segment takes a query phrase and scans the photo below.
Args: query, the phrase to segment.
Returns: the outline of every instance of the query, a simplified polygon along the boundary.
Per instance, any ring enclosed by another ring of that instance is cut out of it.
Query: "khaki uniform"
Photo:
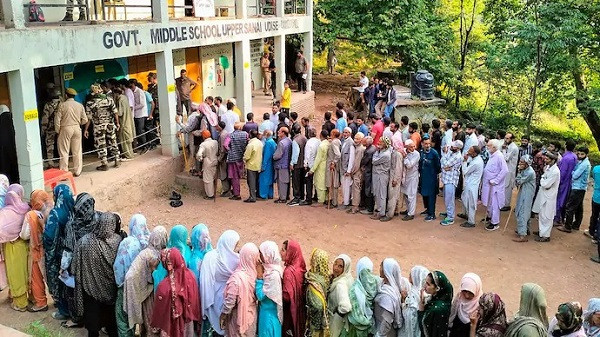
[[[111,158],[118,159],[119,155],[116,132],[116,127],[114,121],[114,115],[118,114],[114,101],[111,97],[104,95],[98,95],[90,99],[86,104],[86,112],[88,116],[94,122],[94,144],[102,165],[108,165],[107,154],[107,146],[110,151]]]
[[[120,124],[120,128],[117,134],[118,136],[118,141],[121,145],[124,157],[128,159],[133,159],[133,148],[132,143],[135,136],[135,130],[132,111],[127,98],[123,93],[116,98],[116,102],[119,118]]]
[[[265,57],[261,57],[261,66],[263,81],[263,91],[266,95],[269,91],[270,93],[271,83],[271,72],[269,68],[270,64],[270,60],[269,59]]]
[[[71,152],[73,157],[74,173],[78,176],[82,170],[82,150],[81,125],[88,123],[88,118],[85,112],[83,105],[77,102],[74,99],[70,98],[59,105],[54,118],[54,127],[55,131],[58,135],[58,145],[60,160],[59,166],[61,170],[68,171],[69,152]]]
[[[355,152],[354,161],[351,174],[353,182],[352,185],[352,204],[357,210],[361,200],[361,194],[363,173],[361,169],[361,163],[365,150],[365,146],[361,144],[355,146]]]
[[[196,155],[196,159],[202,163],[202,170],[203,174],[202,178],[204,185],[205,192],[208,197],[214,197],[214,186],[216,177],[218,160],[217,155],[219,147],[218,141],[210,138],[207,138],[200,144],[199,149]]]
[[[42,131],[44,138],[46,146],[46,159],[53,161],[54,157],[55,142],[57,134],[55,128],[55,124],[54,119],[58,108],[60,103],[60,98],[55,98],[50,101],[44,105],[43,113],[41,121]]]

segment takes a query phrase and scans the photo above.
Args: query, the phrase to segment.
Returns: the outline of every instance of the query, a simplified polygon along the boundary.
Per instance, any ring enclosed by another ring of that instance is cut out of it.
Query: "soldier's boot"
[[[108,169],[108,165],[104,164],[101,165],[96,168],[96,169],[100,171],[108,171],[109,167]]]
[[[80,11],[78,20],[81,21],[85,21],[86,19],[86,15],[84,11]]]
[[[73,14],[71,13],[66,13],[64,17],[61,21],[73,21]]]
[[[120,160],[118,156],[115,156],[114,165],[115,168],[120,166]]]

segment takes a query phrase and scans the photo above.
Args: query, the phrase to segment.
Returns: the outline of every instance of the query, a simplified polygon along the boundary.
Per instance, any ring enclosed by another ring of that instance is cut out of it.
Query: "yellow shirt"
[[[234,106],[233,111],[235,113],[239,116],[241,122],[242,121],[244,120],[241,110],[236,106]]]
[[[252,138],[249,142],[244,153],[244,157],[243,157],[245,164],[247,170],[254,171],[261,171],[262,159],[263,145],[261,141],[257,138]]]
[[[292,89],[288,88],[283,91],[280,104],[281,104],[281,108],[285,108],[290,109],[291,107],[291,90]]]

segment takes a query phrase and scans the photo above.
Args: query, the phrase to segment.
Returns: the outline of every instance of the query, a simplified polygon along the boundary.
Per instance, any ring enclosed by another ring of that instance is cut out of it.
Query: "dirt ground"
[[[133,213],[140,212],[146,216],[151,227],[158,225],[170,227],[176,224],[185,224],[189,230],[197,223],[208,224],[214,244],[225,229],[235,229],[242,237],[240,244],[251,242],[258,244],[267,239],[280,243],[289,238],[300,241],[307,263],[312,248],[319,247],[329,252],[331,262],[340,252],[352,256],[353,270],[359,257],[368,256],[375,262],[377,274],[381,260],[391,256],[398,260],[402,268],[403,275],[407,276],[412,266],[422,264],[431,270],[438,269],[446,273],[457,291],[462,275],[473,271],[482,277],[484,291],[498,292],[507,305],[507,313],[512,316],[518,310],[520,287],[524,282],[536,282],[545,289],[548,301],[547,314],[551,316],[559,304],[568,301],[580,301],[585,305],[590,297],[599,297],[600,266],[588,260],[597,247],[580,233],[567,234],[553,230],[551,243],[515,243],[511,241],[515,227],[514,215],[510,220],[507,231],[487,232],[480,223],[473,229],[460,228],[458,224],[447,227],[440,226],[438,221],[427,223],[418,215],[413,221],[403,222],[397,218],[385,223],[374,221],[363,215],[351,215],[341,211],[310,207],[291,207],[267,201],[250,204],[219,198],[214,202],[203,200],[196,190],[182,190],[184,206],[177,208],[170,208],[167,196],[171,191],[166,189],[148,194],[144,203],[134,205],[125,197],[113,196],[108,200],[97,200],[97,207],[102,210],[115,203],[123,203],[119,210],[126,224]],[[0,295],[0,323],[24,331],[31,322],[40,321],[51,331],[51,335],[70,336],[86,336],[84,329],[70,330],[60,328],[58,322],[49,317],[53,309],[42,314],[18,313],[10,309],[4,290]],[[330,81],[315,81],[317,113],[331,108],[345,93],[337,75]],[[583,229],[587,228],[591,201],[589,192],[585,204]],[[320,94],[319,85],[330,86],[327,94]],[[437,198],[437,211],[443,211],[443,199]],[[242,183],[242,197],[248,196],[246,183]],[[502,227],[510,213],[503,212],[501,221]],[[483,208],[479,207],[477,219],[483,218]],[[532,220],[532,230],[537,230],[537,220]],[[419,198],[417,213],[424,209]]]

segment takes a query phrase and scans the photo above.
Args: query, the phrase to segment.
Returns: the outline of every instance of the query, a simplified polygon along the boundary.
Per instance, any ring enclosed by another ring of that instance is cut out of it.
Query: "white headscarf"
[[[0,115],[6,112],[10,112],[10,110],[7,105],[2,104],[1,106],[0,104]]]
[[[339,282],[345,282],[349,290],[351,288],[354,281],[354,279],[351,274],[351,259],[348,255],[344,254],[340,254],[335,260],[340,259],[344,262],[344,270],[341,275],[340,275],[333,280],[330,286],[329,292],[333,291]]]
[[[263,264],[265,269],[263,279],[264,279],[263,288],[263,293],[277,304],[278,317],[280,322],[283,322],[283,314],[282,285],[283,269],[281,265],[282,260],[276,243],[272,241],[265,241],[260,245],[259,249],[263,257]]]
[[[383,272],[389,283],[389,284],[382,283],[378,294],[375,300],[381,307],[393,314],[394,318],[394,327],[400,327],[402,324],[401,295],[401,281],[402,283],[401,269],[397,261],[392,258],[386,258],[383,262]]]
[[[410,290],[408,293],[408,300],[409,304],[417,308],[420,300],[421,295],[421,291],[423,288],[427,276],[430,272],[426,267],[419,265],[412,267],[410,272],[410,276],[412,283]]]
[[[460,291],[455,297],[452,304],[450,319],[450,323],[451,325],[457,315],[463,324],[470,323],[470,314],[479,308],[479,299],[483,293],[482,286],[482,282],[479,276],[473,273],[466,273],[461,280]],[[467,300],[462,294],[463,290],[471,292],[474,296],[471,300]]]

